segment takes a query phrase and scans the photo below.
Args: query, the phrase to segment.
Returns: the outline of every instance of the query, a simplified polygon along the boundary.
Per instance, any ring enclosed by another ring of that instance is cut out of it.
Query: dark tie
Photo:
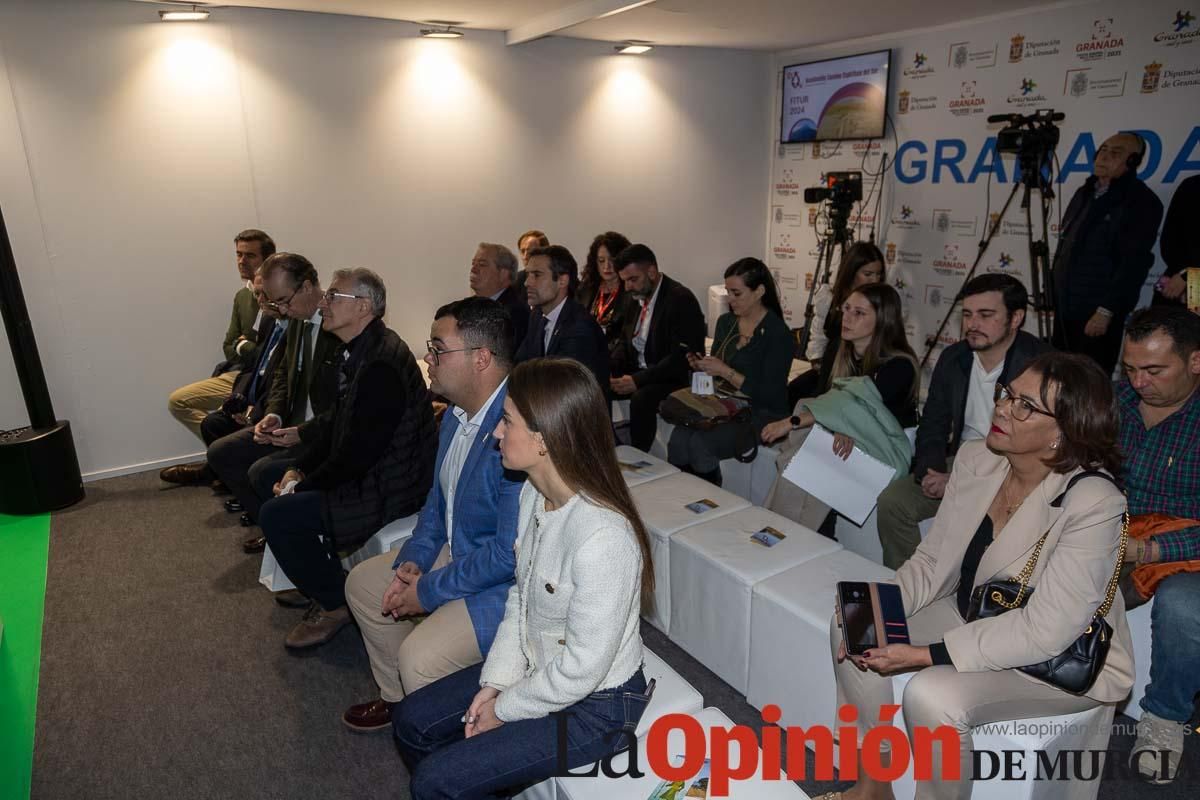
[[[304,369],[309,358],[311,345],[311,322],[306,320],[302,324],[300,339],[300,345],[297,357],[297,372],[303,373]]]
[[[544,314],[538,313],[530,335],[535,336],[533,352],[533,357],[540,357],[545,355],[545,331],[547,322]]]
[[[257,394],[255,394],[259,379],[262,375],[278,342],[281,335],[281,330],[279,326],[275,325],[263,350],[256,368],[254,376],[248,390],[248,397],[252,404]]]

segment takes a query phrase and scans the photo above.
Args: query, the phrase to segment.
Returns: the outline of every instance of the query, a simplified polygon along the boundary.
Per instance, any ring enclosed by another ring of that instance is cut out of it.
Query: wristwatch
[[[801,425],[801,421],[798,416],[792,415],[789,420],[791,427],[793,431],[800,429]]]

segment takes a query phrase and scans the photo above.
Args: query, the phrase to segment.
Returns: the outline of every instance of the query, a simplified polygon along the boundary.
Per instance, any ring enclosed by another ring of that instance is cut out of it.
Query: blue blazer
[[[418,599],[429,613],[451,600],[464,598],[482,655],[486,657],[504,613],[508,589],[513,583],[520,493],[525,480],[524,473],[506,471],[502,466],[500,452],[492,434],[503,413],[506,386],[501,388],[479,427],[465,461],[455,491],[454,524],[450,564],[436,570],[430,571],[446,540],[446,499],[440,480],[442,464],[449,446],[461,425],[450,407],[442,417],[433,483],[410,539],[404,544],[393,566],[412,560],[424,572],[417,586]]]

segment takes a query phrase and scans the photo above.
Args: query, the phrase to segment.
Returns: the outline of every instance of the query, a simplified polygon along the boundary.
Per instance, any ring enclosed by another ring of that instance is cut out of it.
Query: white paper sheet
[[[803,445],[783,472],[782,477],[798,486],[857,524],[861,526],[874,508],[879,495],[894,477],[894,469],[856,447],[846,461],[832,452],[833,434],[819,426],[813,426]]]

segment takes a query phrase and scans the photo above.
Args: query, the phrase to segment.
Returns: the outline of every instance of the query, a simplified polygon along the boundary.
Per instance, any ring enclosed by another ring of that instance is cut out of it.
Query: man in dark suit
[[[300,437],[307,445],[273,486],[261,510],[261,527],[280,566],[302,594],[313,600],[308,614],[292,628],[284,643],[291,648],[311,647],[326,642],[351,620],[344,593],[345,576],[337,553],[356,550],[382,527],[421,508],[432,483],[437,442],[431,399],[415,357],[405,342],[381,321],[386,307],[386,288],[377,274],[364,268],[337,270],[321,302],[323,330],[336,336],[342,344],[333,357],[338,367],[336,397],[332,409],[300,425]]]
[[[1062,229],[1053,264],[1053,275],[1056,309],[1052,342],[1058,349],[1090,356],[1111,376],[1120,351],[1126,317],[1136,307],[1143,284],[1154,261],[1153,248],[1163,214],[1163,204],[1135,173],[1144,156],[1145,142],[1134,133],[1122,133],[1109,137],[1095,153],[1093,173],[1073,196],[1064,215]]]
[[[525,294],[514,286],[517,269],[517,258],[505,245],[490,243],[480,243],[471,263],[469,284],[474,296],[487,297],[500,303],[508,312],[513,322],[514,336],[514,348],[522,342],[528,330],[530,311]]]
[[[573,299],[578,283],[578,269],[576,260],[564,246],[556,245],[532,249],[526,267],[526,294],[532,311],[528,333],[517,350],[516,363],[543,356],[572,358],[584,364],[593,374],[601,387],[607,387],[609,374],[608,351],[603,331],[586,310]]]
[[[316,270],[309,260],[298,254],[276,253],[263,264],[264,288],[268,300],[289,322],[283,356],[275,370],[263,418],[252,428],[244,429],[216,441],[208,449],[208,462],[230,490],[243,511],[242,524],[247,527],[256,523],[262,500],[271,497],[270,488],[297,454],[302,439],[297,426],[331,408],[336,394],[336,372],[331,359],[340,342],[335,335],[322,330],[319,304],[323,296]],[[244,542],[246,552],[261,552],[265,543],[260,535]],[[255,491],[264,485],[267,490],[265,496]]]
[[[654,253],[645,244],[632,244],[616,257],[615,263],[627,291],[638,304],[637,314],[630,312],[621,351],[612,366],[611,390],[616,395],[630,398],[630,429],[632,446],[648,452],[655,438],[659,403],[671,392],[689,385],[689,370],[686,353],[703,353],[706,329],[704,315],[694,294],[686,287],[659,271]]]
[[[223,401],[221,408],[205,415],[200,424],[200,435],[206,447],[221,438],[257,422],[262,418],[269,393],[274,370],[283,355],[283,343],[287,327],[287,319],[282,319],[266,298],[262,275],[260,271],[254,275],[254,295],[261,311],[260,337],[252,352],[250,364],[237,375],[230,393]],[[184,485],[205,485],[216,481],[216,475],[206,461],[175,465],[162,470],[159,477],[166,482]]]

